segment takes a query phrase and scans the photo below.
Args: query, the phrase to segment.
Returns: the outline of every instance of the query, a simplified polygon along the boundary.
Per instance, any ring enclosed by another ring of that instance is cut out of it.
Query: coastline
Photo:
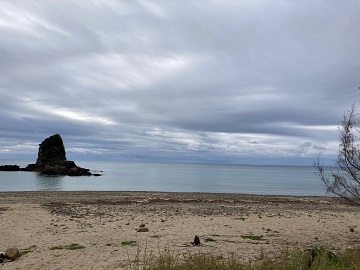
[[[32,251],[13,262],[5,264],[6,269],[124,269],[130,258],[134,258],[145,251],[156,256],[160,251],[169,250],[179,255],[194,252],[209,252],[226,255],[233,252],[243,259],[257,259],[262,250],[271,255],[286,249],[304,249],[319,245],[326,245],[338,252],[350,248],[360,248],[360,214],[359,207],[353,206],[338,198],[327,197],[261,195],[216,193],[149,192],[123,191],[32,191],[28,192],[0,192],[0,225],[4,236],[0,244],[0,250],[13,246],[23,249],[32,247]],[[50,250],[51,247],[65,246],[76,243],[86,248],[79,250]],[[200,237],[202,245],[196,248],[190,244],[196,234]],[[261,236],[260,240],[243,239],[241,235]],[[149,232],[138,232],[139,225],[145,225]],[[124,245],[127,241],[136,243]],[[205,238],[215,240],[206,242]]]
[[[116,201],[127,200],[146,199],[154,197],[159,197],[170,202],[180,202],[184,201],[197,202],[228,200],[236,203],[241,203],[242,201],[256,203],[282,202],[283,203],[304,203],[326,202],[327,205],[348,205],[347,202],[337,197],[329,196],[308,196],[286,195],[270,195],[254,194],[232,193],[197,192],[185,192],[151,191],[0,191],[0,204],[9,202],[20,203],[41,203],[57,201],[71,202],[74,203],[83,200],[94,202],[101,200],[112,200]]]

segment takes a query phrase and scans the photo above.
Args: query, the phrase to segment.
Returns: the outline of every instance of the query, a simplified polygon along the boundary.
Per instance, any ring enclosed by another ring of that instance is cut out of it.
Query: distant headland
[[[0,171],[25,171],[38,172],[45,175],[57,175],[80,176],[101,176],[98,173],[94,174],[88,169],[77,166],[74,161],[68,161],[66,157],[66,153],[62,138],[59,134],[55,134],[45,139],[39,146],[38,157],[35,164],[28,164],[25,168],[21,168],[17,165],[4,165],[0,166]]]

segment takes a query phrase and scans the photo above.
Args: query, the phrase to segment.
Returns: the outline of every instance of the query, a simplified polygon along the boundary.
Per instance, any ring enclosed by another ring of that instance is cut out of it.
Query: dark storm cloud
[[[299,157],[311,160],[318,155],[332,156],[337,150],[337,126],[341,121],[343,112],[358,96],[360,64],[360,23],[358,2],[316,1],[271,2],[267,1],[104,1],[89,1],[1,1],[0,6],[0,125],[0,154],[12,153],[25,154],[34,151],[41,140],[56,132],[63,136],[69,153],[84,158],[127,160],[166,160],[239,163],[257,159],[263,162]]]

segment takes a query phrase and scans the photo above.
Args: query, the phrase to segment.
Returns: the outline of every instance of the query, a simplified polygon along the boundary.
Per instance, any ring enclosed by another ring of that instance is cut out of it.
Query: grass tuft
[[[309,250],[295,250],[291,251],[287,250],[281,252],[274,258],[267,257],[266,253],[262,252],[259,260],[253,261],[245,261],[236,256],[236,254],[231,253],[227,256],[206,253],[184,254],[181,258],[179,255],[169,251],[159,252],[159,256],[156,257],[151,254],[146,254],[146,248],[141,261],[139,249],[135,260],[129,262],[128,269],[133,270],[210,270],[208,269],[225,270],[289,270],[294,269],[299,270],[303,269],[332,270],[360,269],[360,249],[348,250],[340,254],[336,254],[325,247],[315,247]],[[309,253],[315,255],[310,257],[309,262]]]
[[[33,251],[36,247],[36,245],[34,245],[27,248],[21,249],[20,250],[20,254],[24,255],[30,253],[34,252]]]
[[[51,250],[62,250],[65,248],[62,246],[53,246],[48,248]]]
[[[83,249],[86,247],[78,244],[71,244],[67,246],[66,245],[66,249],[71,250],[76,250]]]
[[[53,246],[48,249],[53,250],[61,250],[65,249],[70,250],[76,250],[83,249],[86,247],[81,245],[74,243],[66,246]]]
[[[206,237],[204,241],[207,242],[216,242],[216,240],[210,237],[207,237],[207,239]]]
[[[138,242],[137,241],[131,240],[129,241],[125,241],[121,242],[121,245],[126,246],[130,245],[134,245]]]
[[[260,241],[266,240],[262,238],[264,237],[263,236],[253,235],[240,235],[241,238],[246,239]]]

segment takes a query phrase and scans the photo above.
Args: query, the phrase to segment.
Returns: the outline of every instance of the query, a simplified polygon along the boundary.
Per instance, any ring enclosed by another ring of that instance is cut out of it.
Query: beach
[[[329,247],[336,252],[352,248],[360,248],[360,209],[338,198],[330,197],[308,197],[207,193],[127,192],[97,192],[85,191],[73,192],[37,191],[35,192],[0,192],[0,226],[2,233],[0,244],[0,252],[10,247],[15,247],[28,252],[13,262],[0,264],[1,269],[125,269],[129,262],[145,256],[156,256],[167,250],[173,254],[204,253],[212,253],[226,256],[233,253],[245,260],[257,260],[263,250],[271,257],[286,249],[305,249],[320,245]],[[202,245],[196,246],[192,245],[196,234],[200,239]],[[73,250],[69,248],[71,244],[77,244]]]

